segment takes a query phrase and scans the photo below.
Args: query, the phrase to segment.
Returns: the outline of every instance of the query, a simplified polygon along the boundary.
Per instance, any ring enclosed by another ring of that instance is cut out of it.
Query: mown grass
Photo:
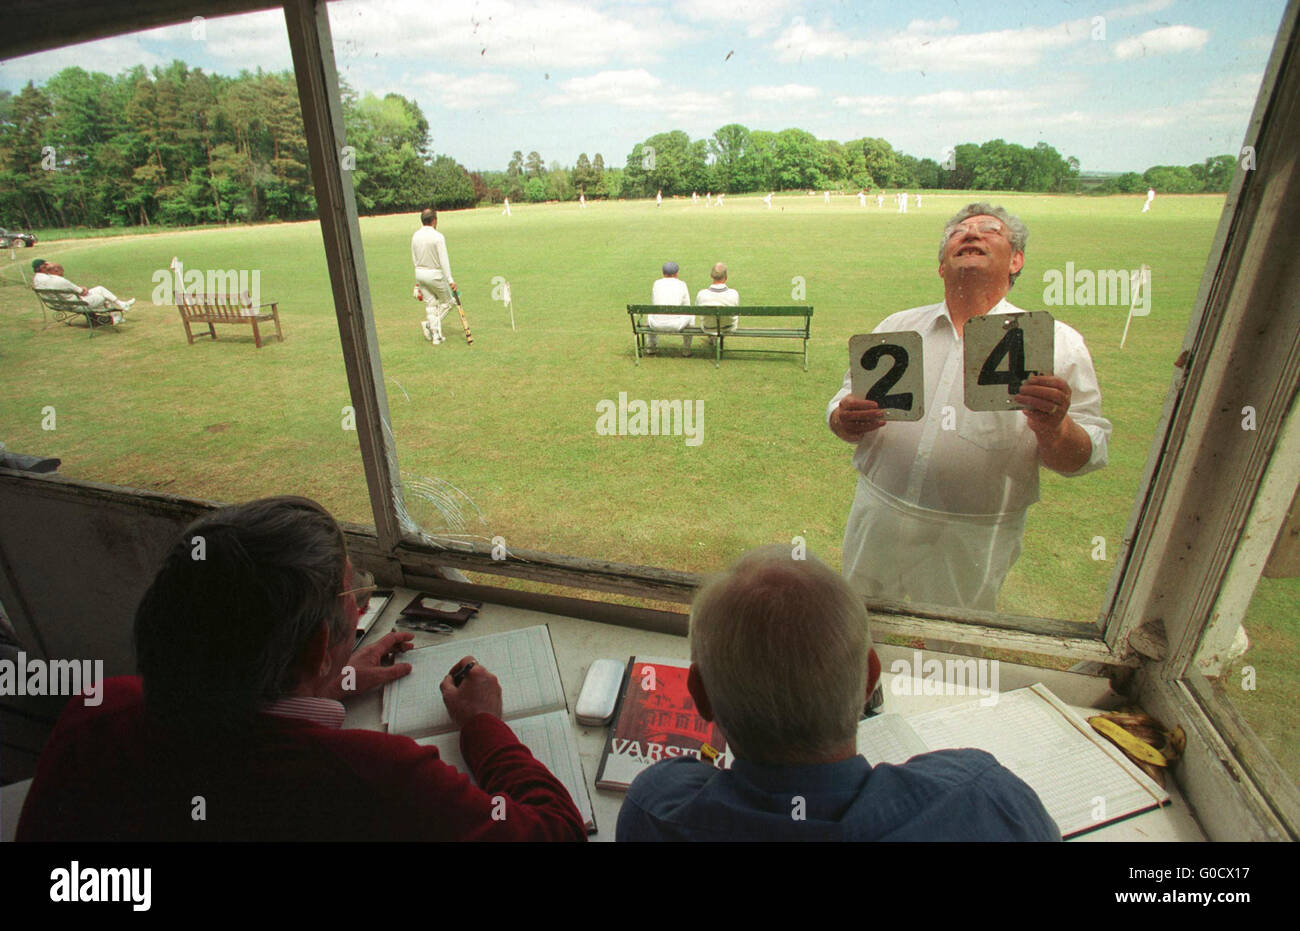
[[[834,566],[855,481],[847,447],[824,427],[824,409],[847,369],[847,340],[897,310],[943,299],[935,262],[943,221],[972,195],[932,193],[906,214],[857,206],[856,198],[778,197],[769,212],[757,197],[730,198],[723,210],[679,201],[516,206],[510,219],[494,208],[443,214],[440,221],[476,343],[466,346],[454,312],[443,325],[450,342],[433,348],[419,334],[422,306],[413,299],[409,239],[419,220],[407,215],[362,219],[366,266],[393,428],[404,474],[441,478],[470,497],[483,517],[466,504],[470,532],[526,548],[698,571],[718,570],[752,545],[798,537]],[[83,328],[42,328],[39,307],[11,267],[0,278],[0,350],[7,386],[0,407],[9,448],[62,457],[64,474],[229,501],[278,492],[310,493],[346,520],[372,522],[355,433],[342,428],[349,399],[319,228],[311,222],[40,244],[43,257],[62,262],[72,280],[141,299],[126,325],[88,339]],[[1007,195],[992,198],[1024,217],[1031,231],[1026,268],[1009,299],[1024,309],[1043,309],[1044,270],[1152,268],[1152,315],[1134,320],[1125,349],[1118,348],[1128,307],[1054,307],[1087,340],[1100,378],[1105,415],[1115,424],[1107,469],[1075,480],[1043,472],[1040,503],[1031,508],[1022,556],[1005,584],[999,607],[1010,612],[1095,620],[1101,609],[1222,208],[1222,197],[1160,197],[1149,214],[1140,213],[1142,198]],[[662,354],[635,366],[625,304],[646,302],[661,264],[672,259],[693,292],[707,285],[710,265],[725,260],[743,304],[789,303],[801,279],[815,312],[808,373],[796,356],[731,355],[716,370],[700,346],[685,360],[666,337]],[[259,271],[262,299],[278,299],[287,341],[254,350],[250,330],[225,326],[216,340],[187,345],[175,308],[149,303],[173,254],[189,268]],[[596,404],[623,391],[632,399],[704,400],[704,442],[692,448],[679,437],[598,436]],[[1298,621],[1280,606],[1251,621],[1296,645]],[[517,333],[493,291],[503,278],[512,284]],[[408,501],[414,515],[436,528],[441,519],[430,501]],[[1295,605],[1300,586],[1284,581],[1281,602]],[[42,430],[43,410],[56,412],[56,430]],[[1093,559],[1097,536],[1105,540],[1105,559]]]

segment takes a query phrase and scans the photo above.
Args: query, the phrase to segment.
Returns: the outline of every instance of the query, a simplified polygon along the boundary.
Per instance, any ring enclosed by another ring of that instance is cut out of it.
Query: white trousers
[[[843,575],[852,587],[865,597],[994,611],[1001,585],[1021,551],[1026,512],[985,517],[949,514],[911,506],[881,491],[860,475],[854,500],[846,526],[843,547]]]
[[[423,293],[426,311],[426,317],[435,339],[442,341],[442,321],[453,305],[453,298],[447,282],[437,273],[429,269],[415,268],[415,278]]]
[[[95,310],[105,309],[120,310],[125,309],[122,303],[113,293],[103,286],[97,286],[89,289],[84,299],[91,308]]]

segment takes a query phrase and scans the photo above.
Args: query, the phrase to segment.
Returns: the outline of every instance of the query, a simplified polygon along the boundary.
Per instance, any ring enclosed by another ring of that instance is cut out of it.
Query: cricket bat
[[[453,289],[452,293],[455,300],[466,338],[468,344],[472,346],[473,342],[473,338],[470,329],[459,295],[458,290]]]

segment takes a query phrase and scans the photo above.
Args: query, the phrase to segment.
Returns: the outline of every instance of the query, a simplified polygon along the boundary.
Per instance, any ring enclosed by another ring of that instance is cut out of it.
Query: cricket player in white
[[[712,283],[710,287],[699,291],[696,296],[696,307],[739,307],[739,293],[727,284],[728,272],[725,263],[718,262],[711,270]],[[738,316],[730,316],[721,320],[716,316],[705,315],[698,317],[700,326],[707,330],[718,330],[719,324],[724,334],[737,328],[738,324]],[[708,336],[709,344],[712,349],[717,341],[716,336]]]
[[[416,282],[423,296],[426,310],[426,320],[421,323],[425,338],[437,345],[445,341],[442,331],[442,320],[450,310],[453,300],[452,293],[455,283],[451,272],[445,237],[437,231],[437,211],[427,207],[421,214],[422,227],[412,236],[411,246]]]
[[[32,287],[36,290],[67,292],[81,297],[91,310],[103,310],[111,317],[114,324],[121,321],[123,313],[133,306],[135,299],[123,301],[106,288],[99,286],[84,288],[63,277],[64,269],[59,265],[39,259],[32,261],[33,272]]]
[[[860,207],[865,208],[867,204],[866,203],[866,196],[864,192],[860,190],[857,195]]]
[[[655,281],[652,287],[652,304],[663,306],[690,306],[690,295],[688,286],[677,277],[680,268],[677,263],[669,261],[662,266],[663,277]],[[650,327],[667,332],[681,332],[685,327],[695,325],[695,316],[663,315],[650,314],[646,316],[646,322]],[[649,334],[647,338],[647,354],[654,354],[657,350],[657,334]],[[689,334],[683,334],[683,356],[689,356],[693,337]]]

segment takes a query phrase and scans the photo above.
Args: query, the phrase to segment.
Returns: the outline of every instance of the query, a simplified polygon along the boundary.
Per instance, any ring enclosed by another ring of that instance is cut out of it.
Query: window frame
[[[1235,560],[1247,529],[1256,535],[1281,526],[1282,517],[1260,500],[1267,472],[1300,389],[1300,300],[1281,286],[1296,276],[1267,262],[1269,254],[1294,255],[1300,234],[1300,167],[1288,139],[1300,138],[1299,0],[1289,0],[1244,142],[1256,152],[1256,170],[1238,171],[1224,209],[1101,615],[1096,623],[948,611],[932,614],[895,604],[870,602],[875,633],[936,639],[1100,663],[1113,674],[1136,668],[1135,694],[1153,714],[1183,725],[1189,738],[1179,781],[1208,835],[1215,839],[1300,838],[1300,804],[1294,786],[1228,702],[1215,694],[1194,665],[1199,644],[1215,632],[1215,609],[1240,600],[1242,563]],[[19,30],[0,44],[7,57],[203,16],[282,8],[288,31],[346,369],[375,527],[374,559],[400,580],[436,577],[447,567],[687,605],[701,578],[693,573],[541,552],[519,551],[497,560],[486,545],[440,541],[421,532],[406,514],[373,319],[355,199],[338,157],[345,138],[326,0],[285,0],[281,2],[138,0],[127,23],[112,3],[48,0],[34,23],[19,14]],[[1260,400],[1250,449],[1222,426],[1242,397]],[[1251,365],[1228,365],[1249,352]]]

